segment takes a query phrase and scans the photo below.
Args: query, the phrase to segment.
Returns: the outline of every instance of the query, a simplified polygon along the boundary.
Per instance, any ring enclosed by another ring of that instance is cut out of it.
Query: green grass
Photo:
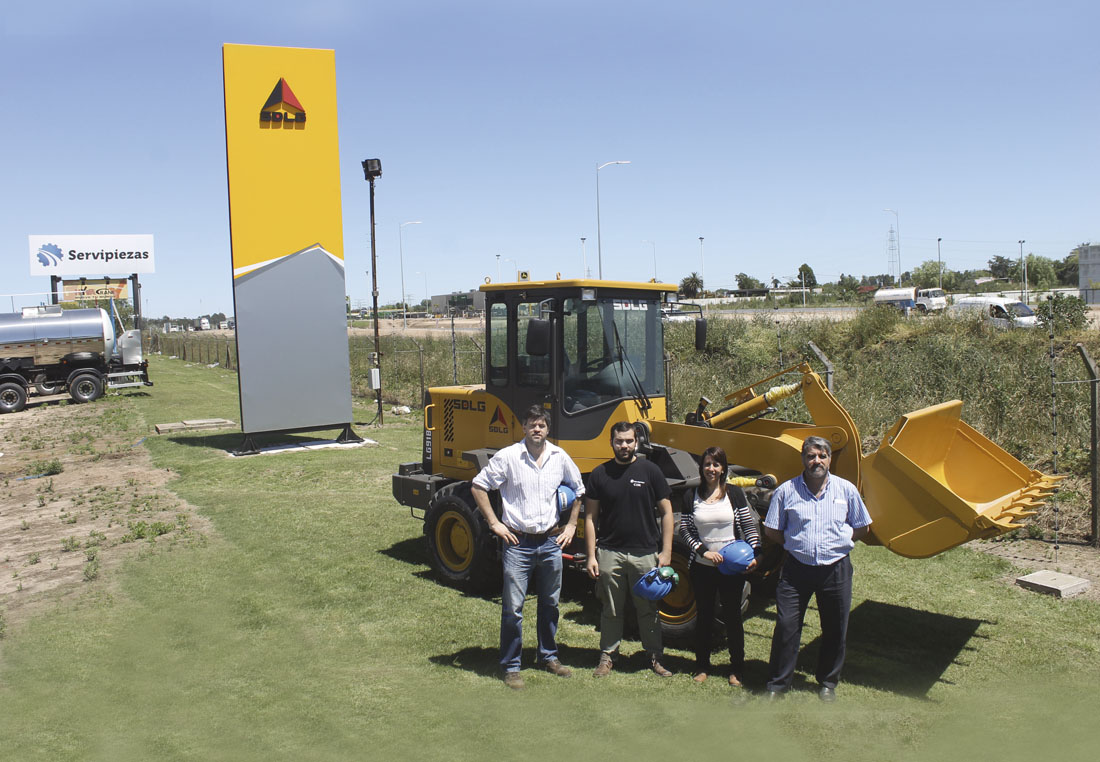
[[[803,658],[794,695],[775,707],[711,681],[700,687],[690,682],[690,652],[671,646],[666,663],[681,674],[665,681],[645,671],[631,641],[620,669],[601,682],[589,677],[598,654],[598,606],[579,577],[568,576],[560,633],[563,661],[579,670],[572,681],[526,670],[528,689],[520,695],[503,689],[496,672],[500,600],[466,595],[438,584],[427,569],[421,524],[390,496],[390,475],[398,462],[415,458],[421,435],[415,420],[358,430],[380,444],[355,450],[228,458],[241,435],[213,431],[146,439],[157,465],[177,475],[171,487],[213,522],[207,543],[155,546],[120,569],[100,569],[83,594],[5,632],[0,667],[0,758],[25,760],[470,759],[572,757],[671,759],[687,753],[784,759],[893,760],[958,758],[961,754],[1004,760],[1052,754],[1059,760],[1092,759],[1087,721],[1098,708],[1093,676],[1100,670],[1100,606],[1084,601],[1057,601],[1011,587],[1012,570],[1004,561],[961,549],[924,561],[904,560],[880,548],[858,547],[849,657],[838,704],[822,706],[808,690],[813,660]],[[151,371],[157,385],[147,394],[101,400],[105,420],[135,419],[134,429],[186,418],[237,417],[235,374],[156,358]],[[774,611],[766,605],[746,620],[749,688],[762,688]],[[804,637],[804,658],[816,653],[816,611],[811,609]],[[525,665],[532,662],[534,600],[528,602]]]

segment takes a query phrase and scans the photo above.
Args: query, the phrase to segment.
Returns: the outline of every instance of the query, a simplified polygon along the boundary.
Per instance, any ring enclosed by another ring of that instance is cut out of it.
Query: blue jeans
[[[521,662],[523,607],[530,580],[533,575],[538,598],[537,611],[537,623],[538,661],[543,662],[558,659],[556,639],[559,616],[558,606],[561,588],[562,564],[561,547],[549,536],[544,542],[539,543],[523,538],[518,545],[505,545],[503,552],[503,582],[501,628],[500,634],[501,654],[500,664],[504,671],[519,671]]]

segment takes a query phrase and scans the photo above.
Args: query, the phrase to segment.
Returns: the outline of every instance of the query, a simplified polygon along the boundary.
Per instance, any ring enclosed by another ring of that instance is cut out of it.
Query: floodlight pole
[[[383,425],[383,411],[381,381],[381,359],[379,321],[376,246],[375,209],[375,179],[381,176],[380,160],[373,160],[364,160],[362,164],[366,178],[369,183],[370,189],[369,197],[370,221],[372,296],[374,331],[374,343],[376,362],[379,374],[379,385],[376,391],[377,403],[377,417],[379,425]]]
[[[937,247],[938,269],[938,286],[942,291],[942,259],[940,245],[941,240],[942,242],[942,237],[937,237]]]

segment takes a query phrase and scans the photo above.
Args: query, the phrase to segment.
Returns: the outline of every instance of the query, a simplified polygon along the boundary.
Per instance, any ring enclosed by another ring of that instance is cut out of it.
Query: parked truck
[[[732,481],[745,489],[752,506],[762,517],[776,484],[801,473],[801,443],[810,435],[827,437],[833,448],[832,471],[859,486],[874,521],[868,541],[910,558],[929,557],[973,539],[992,537],[1019,527],[1051,493],[1058,478],[1028,468],[960,419],[962,401],[947,402],[904,415],[883,437],[878,451],[864,455],[855,421],[805,362],[730,393],[721,409],[711,412],[706,398],[680,422],[668,421],[663,311],[677,290],[675,285],[586,280],[486,284],[485,384],[434,387],[426,391],[422,454],[417,461],[400,464],[391,481],[395,499],[423,521],[431,566],[444,581],[466,588],[482,587],[498,573],[500,546],[471,498],[470,481],[498,450],[522,438],[521,413],[535,403],[550,413],[550,439],[567,451],[585,477],[610,456],[610,428],[617,420],[633,421],[639,437],[639,454],[660,467],[673,491],[674,509],[683,493],[699,485],[698,458],[705,448],[718,444],[728,453]],[[694,627],[696,605],[687,570],[690,552],[677,536],[671,565],[680,573],[680,583],[660,604],[660,618],[667,635],[684,635]],[[769,588],[782,561],[783,548],[768,544],[748,587]],[[778,420],[776,404],[799,395],[811,421]],[[564,550],[567,564],[584,569],[583,521],[572,544]],[[694,325],[697,350],[705,347],[706,322],[700,318]],[[492,503],[500,515],[499,495],[491,492]]]
[[[901,288],[883,289],[879,288],[874,295],[874,304],[892,306],[902,311],[906,314],[914,310],[922,314],[934,312],[941,312],[947,308],[946,294],[942,289],[936,288],[921,289],[915,288]]]
[[[120,388],[152,385],[148,375],[148,362],[144,359],[140,330],[125,330],[116,333],[115,324],[106,310],[96,308],[65,310],[58,306],[25,307],[20,313],[0,314],[0,413],[22,411],[32,389],[39,394],[54,394],[66,389],[74,402],[90,402],[100,397],[106,388]]]

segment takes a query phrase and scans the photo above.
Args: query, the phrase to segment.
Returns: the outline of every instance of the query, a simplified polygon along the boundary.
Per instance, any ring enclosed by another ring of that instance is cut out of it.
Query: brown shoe
[[[598,665],[593,673],[593,677],[600,678],[605,677],[609,675],[613,668],[613,664],[611,656],[606,653],[601,653]]]
[[[728,678],[728,682],[731,687],[742,687],[742,683],[736,674],[731,673]]]
[[[514,690],[523,690],[525,686],[524,680],[518,671],[509,671],[504,673],[503,681],[506,686]]]
[[[560,677],[569,678],[572,676],[572,670],[561,663],[560,660],[554,659],[542,663],[542,668]]]
[[[699,672],[693,676],[693,680],[695,683],[700,684],[704,683],[707,679],[708,676],[706,672]]]
[[[651,657],[651,668],[653,672],[662,677],[670,677],[674,674],[661,665],[656,654]]]

